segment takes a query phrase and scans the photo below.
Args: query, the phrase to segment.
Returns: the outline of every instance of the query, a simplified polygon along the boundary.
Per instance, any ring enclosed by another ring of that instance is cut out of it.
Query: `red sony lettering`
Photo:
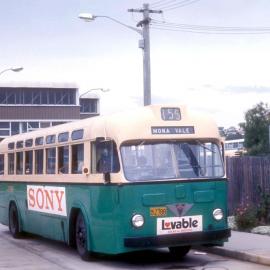
[[[46,198],[45,202],[46,204],[45,208],[48,209],[54,210],[53,199],[53,192],[55,191],[51,190],[49,195],[49,192],[46,190],[44,190],[45,194],[45,198]],[[50,208],[48,204],[48,202],[50,204]]]
[[[61,211],[62,213],[63,210],[61,206],[62,200],[64,193],[64,191],[59,192],[61,193],[60,199],[58,195],[58,191],[55,191],[55,193],[58,203],[58,211]]]
[[[36,195],[36,199],[37,205],[40,209],[43,209],[44,205],[44,196],[43,191],[40,187],[37,191]],[[41,194],[41,202],[40,204],[39,198],[40,198],[39,194]]]
[[[28,200],[29,198],[28,202],[30,207],[35,207],[35,200],[34,193],[34,189],[30,188],[28,192]]]

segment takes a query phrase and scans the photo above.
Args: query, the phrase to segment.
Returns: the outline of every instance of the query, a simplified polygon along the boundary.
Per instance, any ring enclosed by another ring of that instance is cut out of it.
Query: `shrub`
[[[260,196],[260,198],[259,202],[257,206],[257,217],[259,221],[260,225],[265,225],[270,224],[270,193],[264,190],[259,186],[258,187],[258,192]]]
[[[236,210],[235,216],[235,220],[238,230],[243,231],[250,231],[250,230],[258,225],[257,212],[255,208],[248,205],[248,204],[246,205],[240,205]]]

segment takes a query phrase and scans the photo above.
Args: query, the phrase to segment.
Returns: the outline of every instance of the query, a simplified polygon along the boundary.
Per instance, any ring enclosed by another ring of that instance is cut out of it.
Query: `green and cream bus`
[[[227,223],[227,180],[224,173],[223,148],[217,126],[211,119],[191,113],[183,106],[167,106],[151,105],[132,111],[101,117],[96,117],[9,137],[0,143],[0,222],[8,226],[13,237],[18,238],[24,231],[77,246],[78,254],[85,260],[91,252],[115,254],[159,247],[168,247],[173,255],[184,256],[193,245],[222,245],[230,235]]]

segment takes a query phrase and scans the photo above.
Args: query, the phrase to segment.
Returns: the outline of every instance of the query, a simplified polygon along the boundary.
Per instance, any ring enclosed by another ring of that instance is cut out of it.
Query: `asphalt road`
[[[0,225],[0,269],[27,270],[77,270],[92,269],[90,270],[117,269],[171,269],[204,270],[263,270],[270,269],[269,267],[235,260],[210,254],[207,254],[193,250],[182,260],[177,260],[172,258],[166,249],[146,251],[126,254],[119,256],[111,256],[99,255],[94,257],[88,262],[82,261],[75,250],[61,243],[44,239],[33,235],[28,235],[21,239],[13,239],[10,235],[7,227]]]

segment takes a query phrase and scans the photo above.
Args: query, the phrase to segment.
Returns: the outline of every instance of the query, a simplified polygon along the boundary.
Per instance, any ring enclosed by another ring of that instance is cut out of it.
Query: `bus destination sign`
[[[170,134],[194,134],[195,132],[194,126],[159,126],[154,126],[150,128],[153,135]]]

